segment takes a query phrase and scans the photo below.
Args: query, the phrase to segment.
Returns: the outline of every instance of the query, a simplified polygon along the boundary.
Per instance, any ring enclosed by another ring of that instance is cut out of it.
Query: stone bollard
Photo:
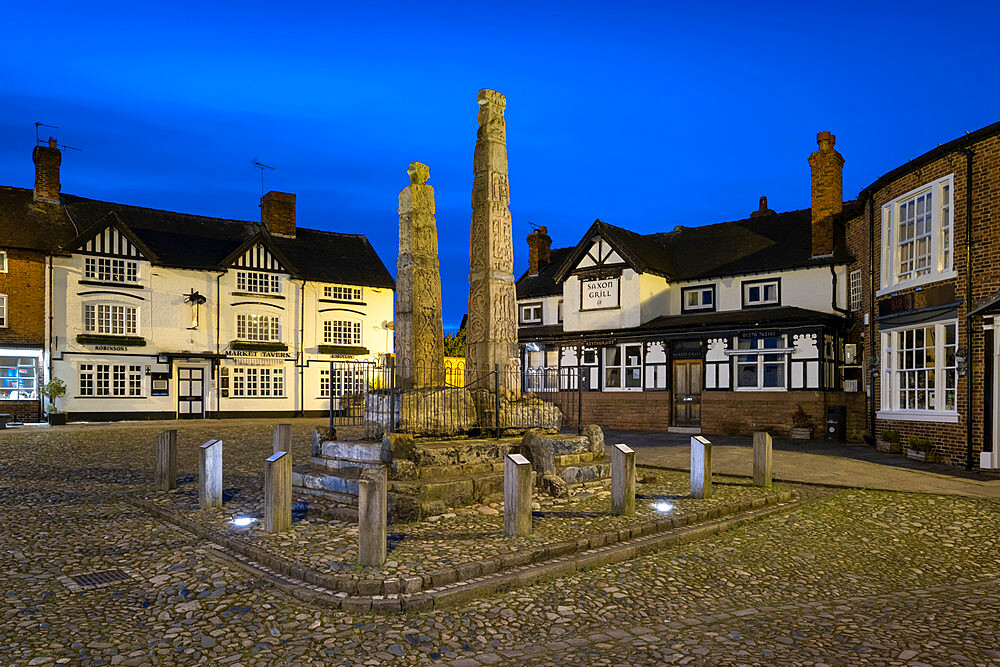
[[[532,529],[532,521],[531,508],[532,496],[531,463],[523,456],[519,454],[508,454],[504,461],[504,526],[505,534],[510,537],[524,536],[530,534]]]
[[[269,533],[283,532],[291,526],[291,487],[292,469],[290,452],[280,451],[267,458],[265,464],[265,531]]]
[[[358,555],[359,564],[364,566],[381,567],[386,559],[387,551],[387,471],[384,467],[364,469],[358,482],[359,494],[358,517],[359,542]]]
[[[291,424],[279,424],[274,427],[273,446],[273,453],[286,452],[291,453]]]
[[[712,493],[711,473],[712,475],[711,452],[712,445],[710,441],[699,435],[691,438],[690,453],[690,472],[691,496],[695,498],[710,498]]]
[[[155,445],[155,467],[154,474],[155,490],[160,491],[168,491],[176,488],[177,474],[177,430],[171,429],[162,432],[156,436]]]
[[[624,444],[615,444],[611,450],[611,466],[612,470],[611,497],[612,515],[635,515],[635,494],[636,480],[635,457],[634,450]]]
[[[222,440],[209,440],[200,447],[199,454],[199,505],[201,509],[221,508],[222,504]]]
[[[770,487],[772,484],[772,438],[770,434],[766,432],[755,432],[753,434],[753,485],[763,487]]]

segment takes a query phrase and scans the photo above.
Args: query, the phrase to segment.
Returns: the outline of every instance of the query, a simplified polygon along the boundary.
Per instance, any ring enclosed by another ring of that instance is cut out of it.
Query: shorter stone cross
[[[176,488],[177,484],[177,430],[171,429],[162,432],[155,437],[155,467],[154,474],[155,490],[160,491],[168,491]]]
[[[636,475],[634,450],[624,444],[615,444],[611,450],[611,465],[612,471],[611,494],[612,515],[635,515],[635,497]]]
[[[712,484],[711,480],[712,470],[711,452],[712,446],[710,441],[699,435],[691,438],[690,453],[690,474],[691,496],[695,498],[709,498],[712,494]]]
[[[359,543],[358,554],[359,564],[364,566],[381,567],[386,559],[387,551],[387,471],[384,467],[364,469],[358,482],[359,492],[358,519]]]
[[[530,534],[532,529],[531,503],[532,483],[532,476],[531,463],[521,454],[508,454],[504,460],[504,526],[505,534],[510,537],[516,537]]]
[[[753,485],[763,487],[770,487],[772,483],[772,438],[770,434],[766,432],[755,431],[753,434]]]
[[[265,461],[265,506],[264,510],[265,518],[264,532],[272,533],[283,532],[291,526],[291,482],[292,476],[291,455],[287,452],[281,451],[274,454]]]
[[[201,509],[221,508],[222,504],[222,441],[212,439],[201,445],[199,452],[199,505]]]

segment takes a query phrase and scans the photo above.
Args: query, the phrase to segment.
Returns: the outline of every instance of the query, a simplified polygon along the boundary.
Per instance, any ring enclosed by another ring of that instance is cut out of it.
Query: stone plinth
[[[291,452],[291,424],[279,424],[274,427],[273,442],[273,452]]]
[[[517,391],[520,384],[517,342],[516,301],[513,272],[513,250],[506,142],[505,114],[506,98],[498,92],[484,89],[478,92],[479,126],[474,156],[473,212],[471,221],[468,323],[466,331],[466,370],[470,377],[478,377],[499,367],[501,387]]]
[[[611,497],[612,515],[635,515],[635,499],[636,479],[635,456],[634,450],[624,444],[616,444],[611,449],[611,466],[612,472]]]
[[[358,482],[359,492],[358,517],[359,521],[359,565],[379,567],[385,562],[387,548],[387,476],[385,468],[364,469]]]
[[[691,438],[690,453],[690,471],[691,495],[695,498],[711,498],[712,490],[711,477],[712,473],[711,454],[711,442],[700,435]]]
[[[753,432],[753,482],[755,486],[770,487],[772,483],[772,439],[770,434],[765,432]]]
[[[283,532],[291,526],[291,501],[292,477],[291,454],[287,452],[281,451],[275,453],[265,461],[265,487],[264,530],[269,533]]]
[[[201,509],[221,508],[222,504],[222,440],[209,440],[200,447],[199,452],[199,505]]]
[[[399,246],[397,264],[395,361],[398,384],[402,389],[434,387],[443,387],[445,383],[441,288],[433,187],[426,183],[429,177],[429,167],[415,161],[409,165],[408,172],[412,183],[399,194]]]
[[[530,534],[532,529],[531,503],[532,477],[531,463],[523,456],[519,454],[509,454],[504,460],[504,526],[505,534],[510,537],[516,537]]]
[[[161,432],[156,436],[155,449],[154,483],[156,491],[168,491],[176,488],[177,482],[177,431],[172,429]]]

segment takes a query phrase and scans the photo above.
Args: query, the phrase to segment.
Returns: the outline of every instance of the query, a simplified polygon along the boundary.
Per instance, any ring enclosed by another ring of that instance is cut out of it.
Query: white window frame
[[[881,332],[881,407],[876,416],[880,419],[958,423],[957,404],[958,400],[957,381],[958,319],[898,328]],[[910,407],[908,398],[901,397],[901,391],[910,392],[915,399],[922,393],[933,402],[933,407],[923,409]],[[934,350],[934,366],[926,366],[926,352],[923,366],[917,366],[918,350]],[[934,348],[926,346],[926,332],[929,328],[934,330]],[[948,345],[946,338],[948,327],[954,327],[954,342]],[[917,347],[917,330],[923,330],[923,346]],[[927,386],[927,372],[932,372],[934,376],[934,387]],[[948,406],[948,392],[952,393],[953,408]],[[909,346],[908,332],[913,332],[913,345]],[[913,354],[913,363],[906,362],[908,352]],[[924,374],[924,387],[919,387],[920,374]],[[901,368],[899,354],[903,354],[903,364],[907,368]]]
[[[726,350],[726,355],[734,358],[734,367],[731,372],[733,391],[787,391],[789,380],[789,356],[793,349],[788,347],[786,334],[777,337],[759,338],[737,338],[734,350]],[[769,386],[764,384],[765,374],[765,366],[769,366],[781,364],[783,384],[779,386]],[[740,374],[741,366],[752,366],[756,368],[757,383],[753,386],[740,385]],[[767,347],[766,341],[775,341],[776,347]],[[764,359],[772,356],[777,356],[781,357],[780,361],[772,359]],[[741,347],[746,343],[748,347]]]
[[[741,284],[742,294],[742,305],[745,307],[749,306],[754,307],[768,305],[776,305],[780,304],[780,280],[776,278],[775,279],[746,281]],[[770,287],[772,285],[774,289],[774,299],[769,299],[764,298],[765,288]],[[753,288],[760,288],[760,298],[756,300],[751,300],[749,293]]]
[[[536,392],[559,391],[559,359],[560,351],[557,347],[545,348],[538,345],[539,349],[531,349],[531,343],[525,352],[524,377],[525,391]]]
[[[602,390],[607,391],[643,391],[643,378],[644,374],[643,363],[644,354],[642,343],[626,343],[610,346],[606,346],[601,349],[602,367]],[[617,370],[619,380],[617,385],[609,383],[611,372]],[[610,354],[617,349],[618,359],[618,364],[610,363]],[[629,354],[629,348],[637,349],[634,363],[629,363],[634,359]],[[638,383],[633,386],[629,386],[629,380]],[[629,373],[635,371],[634,375]]]
[[[6,392],[0,398],[0,402],[11,400],[37,400],[39,384],[37,357],[25,356],[18,355],[18,350],[4,350],[0,358],[0,379],[2,383],[0,391]],[[11,395],[17,393],[16,397]]]
[[[520,322],[522,324],[539,324],[543,323],[543,306],[542,302],[532,302],[534,303],[523,304],[519,306]],[[532,314],[537,310],[537,317]]]
[[[84,260],[84,279],[114,283],[139,283],[139,261],[112,257],[86,256]]]
[[[256,294],[280,294],[282,290],[281,277],[279,274],[267,272],[241,270],[236,272],[236,291],[240,292]]]
[[[8,298],[6,294],[0,294],[0,328],[8,328],[8,314],[7,310],[8,302]]]
[[[237,313],[235,322],[236,340],[247,342],[281,342],[281,323],[280,316],[268,313]]]
[[[231,383],[230,396],[234,398],[285,398],[284,366],[234,366],[230,369]]]
[[[328,298],[340,301],[351,302],[363,302],[363,288],[354,286],[345,286],[335,285],[333,286],[324,286],[324,298]]]
[[[134,336],[139,335],[140,327],[139,307],[119,303],[97,302],[91,302],[83,304],[83,327],[85,332],[103,335]]]
[[[681,308],[682,312],[701,310],[716,310],[715,288],[713,284],[691,287],[685,287],[681,289]],[[690,295],[696,295],[696,304],[691,306],[688,302]],[[705,303],[705,294],[711,295],[711,303]]]
[[[0,273],[8,273],[8,255],[7,251],[0,251]]]
[[[323,327],[322,336],[323,344],[337,345],[362,346],[362,327],[360,321],[352,319],[329,319],[323,321],[322,326]]]
[[[860,311],[863,304],[863,293],[862,272],[861,268],[850,271],[849,278],[849,308],[853,311]]]
[[[145,396],[142,366],[133,364],[101,363],[87,363],[80,364],[78,373],[79,391],[80,396],[104,398],[140,398]]]
[[[905,193],[882,206],[881,245],[881,274],[879,295],[893,291],[948,279],[955,277],[954,262],[954,174],[949,174]],[[915,276],[916,268],[906,278],[900,278],[901,247],[898,226],[901,206],[929,194],[931,195],[931,216],[929,237],[930,249],[930,262],[928,271],[924,275]]]

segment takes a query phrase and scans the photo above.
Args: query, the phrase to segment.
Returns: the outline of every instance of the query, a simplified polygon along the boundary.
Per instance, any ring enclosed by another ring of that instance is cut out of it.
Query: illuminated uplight
[[[231,522],[234,526],[241,527],[245,527],[250,525],[257,520],[252,517],[238,517],[231,520]]]
[[[653,509],[659,512],[666,513],[672,511],[673,507],[672,503],[666,502],[658,502],[653,504]]]

